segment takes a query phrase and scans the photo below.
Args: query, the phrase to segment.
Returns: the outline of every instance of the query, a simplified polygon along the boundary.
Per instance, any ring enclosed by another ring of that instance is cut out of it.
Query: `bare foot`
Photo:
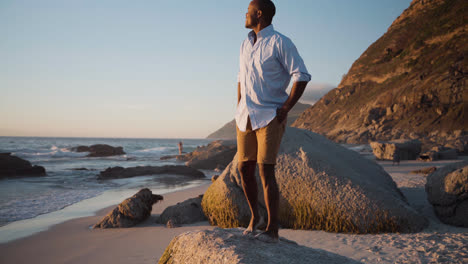
[[[268,243],[278,243],[279,239],[278,232],[276,231],[265,231],[255,236],[255,238],[263,242]]]
[[[244,230],[243,235],[255,235],[258,227],[263,224],[263,217],[260,217],[259,220],[256,220],[252,218],[250,223],[248,227]]]

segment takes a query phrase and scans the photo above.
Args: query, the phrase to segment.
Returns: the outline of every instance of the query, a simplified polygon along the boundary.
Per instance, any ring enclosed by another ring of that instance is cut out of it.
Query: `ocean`
[[[184,165],[175,159],[167,160],[160,160],[161,156],[178,154],[178,148],[177,144],[181,139],[142,139],[120,138],[53,138],[31,137],[0,137],[0,153],[9,152],[13,155],[30,161],[32,165],[40,165],[46,169],[47,176],[12,178],[0,180],[0,235],[3,230],[10,229],[19,223],[27,223],[35,226],[34,219],[41,218],[53,219],[55,215],[62,215],[63,220],[92,215],[95,211],[120,202],[132,195],[142,188],[149,188],[153,193],[161,194],[202,184],[208,182],[214,171],[201,170],[206,174],[206,179],[192,180],[182,176],[174,175],[158,175],[99,181],[97,177],[99,172],[109,167],[119,166],[123,167],[144,166]],[[126,154],[121,156],[101,157],[86,157],[87,153],[70,152],[70,148],[82,145],[89,146],[95,144],[107,144],[115,147],[121,146]],[[198,146],[206,145],[213,140],[207,139],[182,139],[184,152],[191,152]]]

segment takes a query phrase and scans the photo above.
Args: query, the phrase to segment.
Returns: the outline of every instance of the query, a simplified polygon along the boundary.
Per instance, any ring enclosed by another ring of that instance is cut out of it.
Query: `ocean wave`
[[[0,222],[5,223],[26,219],[32,218],[42,214],[44,214],[63,209],[64,208],[80,201],[94,197],[100,194],[104,191],[103,189],[85,190],[66,190],[54,188],[40,194],[36,193],[32,198],[20,197],[2,202],[0,208]]]
[[[152,148],[149,148],[135,151],[132,153],[160,153],[165,152],[171,150],[175,150],[175,148],[167,147],[156,147]]]
[[[79,158],[84,157],[89,153],[87,152],[71,152],[69,149],[65,148],[61,148],[54,146],[53,146],[49,149],[38,150],[30,149],[24,149],[13,152],[12,151],[12,155],[28,159],[29,158],[31,158],[35,160],[40,159],[49,158],[53,159],[68,158]]]

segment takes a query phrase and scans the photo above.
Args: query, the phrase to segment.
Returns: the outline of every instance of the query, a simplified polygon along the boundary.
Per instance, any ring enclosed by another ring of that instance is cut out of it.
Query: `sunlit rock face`
[[[432,173],[428,176],[425,188],[429,202],[433,205],[434,211],[439,219],[443,222],[447,224],[464,227],[468,227],[468,161],[465,161],[452,164],[441,168]]]
[[[218,263],[241,264],[273,264],[292,263],[303,264],[301,263],[334,264],[359,263],[352,259],[319,249],[315,249],[301,246],[294,242],[281,238],[278,244],[267,244],[251,237],[242,235],[242,230],[238,229],[224,229],[216,228],[213,230],[207,230],[187,232],[175,237],[168,246],[159,260],[160,264],[172,263],[197,264],[195,263],[213,264]]]
[[[405,198],[399,190],[393,180],[380,165],[313,132],[295,128],[287,128],[280,149],[275,168],[275,176],[279,187],[280,199],[279,221],[282,228],[307,229],[315,229],[336,232],[367,233],[396,232],[416,232],[421,230],[427,225],[427,220],[408,205]],[[211,224],[226,228],[230,227],[247,226],[250,219],[250,211],[243,191],[236,156],[226,169],[207,190],[203,196],[202,207]],[[267,219],[260,177],[256,174],[259,192],[260,214]]]
[[[468,1],[462,0],[445,1],[441,0],[414,0],[408,8],[395,20],[386,33],[371,45],[354,63],[337,88],[332,90],[313,106],[307,110],[294,122],[293,126],[320,133],[337,142],[356,143],[365,143],[378,140],[411,139],[419,139],[423,141],[423,152],[435,145],[441,145],[456,149],[460,152],[466,151],[468,144],[468,98],[468,84],[466,80],[468,73],[468,27],[466,17]]]

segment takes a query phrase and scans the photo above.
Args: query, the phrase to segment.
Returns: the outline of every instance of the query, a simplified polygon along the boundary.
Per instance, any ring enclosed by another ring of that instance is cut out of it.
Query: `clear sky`
[[[245,14],[250,1],[230,0],[166,0],[129,1],[125,0],[0,0],[0,136],[134,137],[157,138],[204,138],[233,118],[236,103],[239,46],[249,31],[245,26]],[[277,11],[273,24],[276,30],[291,38],[296,45],[312,77],[304,99],[309,99],[315,92],[336,87],[353,62],[375,41],[384,33],[391,24],[412,1],[406,0],[275,0]]]

